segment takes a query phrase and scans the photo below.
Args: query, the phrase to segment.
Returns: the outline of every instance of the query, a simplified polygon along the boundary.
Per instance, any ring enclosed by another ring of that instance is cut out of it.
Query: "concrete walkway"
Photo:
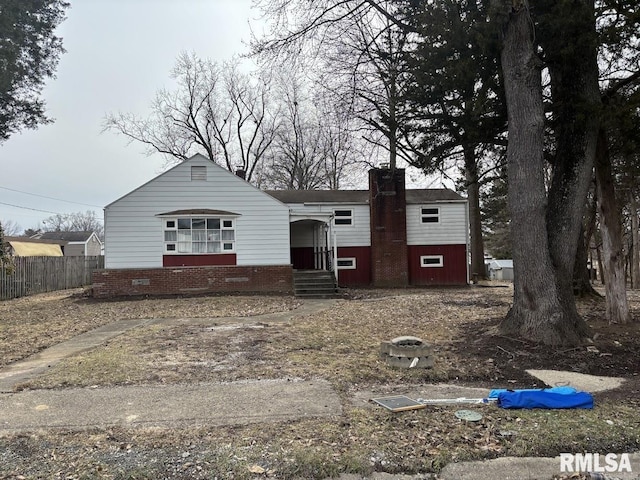
[[[273,422],[312,417],[340,415],[342,410],[339,397],[326,380],[298,381],[277,380],[273,381],[263,381],[186,385],[142,386],[53,390],[38,390],[0,395],[0,430],[27,430],[43,428],[69,428],[102,427],[116,425],[141,426],[170,426],[179,425],[202,426]]]

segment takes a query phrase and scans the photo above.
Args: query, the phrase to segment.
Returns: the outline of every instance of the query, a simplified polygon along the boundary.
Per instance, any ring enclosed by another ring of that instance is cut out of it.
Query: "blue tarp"
[[[503,408],[510,409],[531,409],[535,408],[550,409],[569,409],[573,408],[592,409],[594,404],[592,395],[586,392],[581,392],[576,390],[571,387],[556,387],[542,390],[508,390],[500,389],[491,391],[489,397],[492,398],[498,398],[498,405]]]
[[[559,386],[557,387],[553,387],[542,389],[520,389],[516,390],[508,389],[494,389],[490,391],[488,398],[498,398],[500,393],[507,392],[538,392],[542,391],[560,394],[574,394],[578,392],[575,388],[568,386]]]

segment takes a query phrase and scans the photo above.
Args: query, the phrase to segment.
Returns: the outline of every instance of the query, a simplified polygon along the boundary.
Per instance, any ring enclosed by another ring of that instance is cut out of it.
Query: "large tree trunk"
[[[541,36],[551,77],[551,88],[553,104],[553,126],[556,138],[556,148],[547,215],[547,223],[551,255],[556,272],[561,301],[565,307],[577,316],[573,294],[573,275],[586,198],[592,176],[596,148],[601,100],[598,82],[597,41],[593,0],[541,0],[539,7],[545,12],[540,22]]]
[[[605,130],[601,128],[598,137],[598,146],[596,160],[596,180],[601,232],[603,247],[606,308],[606,316],[610,323],[630,323],[631,317],[626,292],[625,261],[623,251],[623,240],[621,220],[621,211],[615,196],[615,191],[608,146],[608,140]]]
[[[473,147],[465,147],[464,151],[465,167],[465,177],[467,188],[469,207],[470,236],[471,256],[471,272],[473,280],[477,278],[481,279],[486,277],[486,273],[484,259],[484,243],[482,233],[482,224],[480,202],[480,188],[477,164]]]
[[[586,325],[575,312],[575,305],[573,301],[567,306],[562,303],[551,258],[546,222],[546,196],[543,173],[544,114],[542,100],[540,61],[534,52],[532,22],[526,3],[522,1],[517,8],[513,7],[505,31],[504,43],[501,56],[508,113],[508,135],[507,164],[509,209],[512,221],[512,240],[514,256],[514,304],[501,324],[502,331],[535,341],[553,345],[580,343],[586,333]]]

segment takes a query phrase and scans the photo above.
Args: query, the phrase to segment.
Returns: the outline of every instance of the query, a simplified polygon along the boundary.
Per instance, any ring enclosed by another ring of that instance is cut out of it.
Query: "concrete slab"
[[[63,428],[78,429],[95,426],[100,427],[112,425],[142,426],[201,425],[232,425],[267,422],[274,422],[311,417],[341,415],[340,398],[326,381],[273,380],[261,381],[187,385],[143,386],[54,390],[38,390],[0,395],[0,430],[17,431],[44,428]]]
[[[611,390],[621,387],[625,380],[624,378],[599,376],[590,375],[567,371],[545,370],[525,370],[528,374],[540,380],[549,386],[563,386],[568,385],[580,390],[592,393]]]
[[[559,457],[552,458],[514,457],[504,457],[496,459],[484,461],[452,463],[445,466],[438,476],[438,480],[551,480],[554,475],[559,476],[562,472],[560,471],[561,465]],[[606,473],[612,478],[623,480],[638,480],[640,472],[640,453],[629,454],[632,472],[622,472]],[[600,452],[601,457],[608,452]],[[566,471],[563,475],[571,475]],[[604,466],[604,458],[601,466]]]

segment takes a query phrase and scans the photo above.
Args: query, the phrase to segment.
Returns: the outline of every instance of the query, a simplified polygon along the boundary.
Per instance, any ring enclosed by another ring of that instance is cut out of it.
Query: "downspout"
[[[466,232],[467,232],[466,237],[466,271],[467,269],[466,276],[466,284],[469,285],[470,275],[470,261],[471,263],[470,254],[470,233],[469,210],[469,204],[468,199],[465,203],[465,218],[467,227]],[[484,264],[484,258],[483,261]]]
[[[335,277],[336,283],[336,285],[339,285],[338,272],[339,271],[337,261],[338,256],[337,251],[337,237],[336,233],[334,229],[330,227],[332,238],[333,236],[333,269]]]

